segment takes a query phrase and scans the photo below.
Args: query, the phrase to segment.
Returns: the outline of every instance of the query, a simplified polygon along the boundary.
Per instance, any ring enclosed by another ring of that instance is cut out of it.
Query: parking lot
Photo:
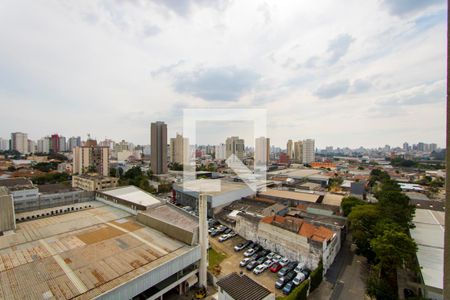
[[[296,262],[292,262],[275,253],[269,251],[254,243],[245,240],[230,229],[225,226],[216,224],[218,223],[212,219],[207,222],[213,223],[209,225],[209,231],[210,235],[209,239],[211,246],[216,252],[224,254],[226,256],[219,264],[219,269],[214,267],[217,276],[225,275],[234,272],[238,273],[242,272],[264,286],[271,291],[277,296],[283,295],[283,291],[289,293],[299,284],[309,276],[309,270],[303,270],[303,265]],[[245,258],[248,262],[248,266],[241,267],[240,262]],[[235,245],[247,242],[237,251],[234,249]],[[276,288],[276,284],[280,286],[280,290]],[[283,273],[283,278],[277,275]]]

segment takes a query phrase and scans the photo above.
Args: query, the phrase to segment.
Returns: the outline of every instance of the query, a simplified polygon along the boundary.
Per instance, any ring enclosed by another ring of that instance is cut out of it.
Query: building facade
[[[254,159],[255,165],[267,165],[270,161],[270,138],[260,137],[255,140],[255,155]]]
[[[244,157],[245,153],[245,149],[244,140],[239,138],[238,136],[227,137],[225,145],[226,145],[226,159],[228,159],[233,153],[238,159],[242,160]]]
[[[157,122],[151,123],[151,169],[154,174],[167,174],[168,171],[167,166],[167,125],[163,122],[159,121]]]
[[[306,164],[310,164],[310,163],[315,161],[315,141],[312,139],[308,139],[304,140],[302,144],[303,144],[302,150],[303,152],[302,159],[302,163]]]
[[[118,178],[114,177],[104,176],[98,176],[83,174],[84,175],[72,176],[72,188],[79,188],[86,191],[99,191],[104,189],[117,187],[118,183]]]
[[[26,133],[18,132],[14,132],[16,133],[11,133],[11,150],[15,150],[22,154],[26,154],[29,153],[28,148],[28,136]]]
[[[94,171],[100,175],[105,176],[109,176],[109,148],[102,146],[81,146],[73,149],[73,174],[82,174]]]
[[[176,138],[171,138],[170,141],[170,148],[169,152],[170,162],[173,163],[177,163],[182,165],[187,163],[189,159],[189,142],[187,138],[183,138],[183,136],[177,133]]]

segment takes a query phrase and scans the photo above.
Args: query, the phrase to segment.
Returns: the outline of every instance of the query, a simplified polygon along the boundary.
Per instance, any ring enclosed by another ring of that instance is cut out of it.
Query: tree
[[[413,224],[412,221],[415,210],[414,206],[409,204],[410,198],[402,193],[397,191],[387,190],[383,190],[378,193],[377,196],[379,202],[378,205],[381,211],[384,218],[392,221],[398,224],[403,228],[412,228]]]
[[[362,205],[366,204],[364,201],[356,197],[350,196],[342,198],[341,207],[343,211],[344,216],[348,216],[350,213],[353,207],[357,205]]]
[[[364,205],[360,205],[354,206],[351,212],[348,217],[352,231],[353,240],[358,248],[358,252],[367,257],[369,261],[373,261],[376,255],[372,252],[370,241],[375,236],[374,229],[377,223],[382,217],[379,209],[377,205],[369,204]]]
[[[96,173],[97,171],[96,167],[94,166],[96,165],[89,165],[88,169],[87,170],[88,173]]]
[[[417,249],[417,245],[411,237],[404,232],[398,231],[395,227],[388,226],[382,234],[372,240],[370,244],[375,254],[377,259],[380,263],[381,268],[385,269],[394,270],[398,267],[402,267],[406,263],[414,260]]]

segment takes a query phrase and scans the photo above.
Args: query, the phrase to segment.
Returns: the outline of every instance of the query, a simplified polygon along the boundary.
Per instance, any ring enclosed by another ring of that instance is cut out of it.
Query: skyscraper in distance
[[[151,138],[150,136],[151,144],[151,169],[154,175],[161,174],[167,174],[167,125],[161,121],[151,123]]]
[[[28,136],[26,133],[18,132],[14,132],[16,133],[11,133],[11,150],[15,150],[22,154],[24,154],[28,153]]]

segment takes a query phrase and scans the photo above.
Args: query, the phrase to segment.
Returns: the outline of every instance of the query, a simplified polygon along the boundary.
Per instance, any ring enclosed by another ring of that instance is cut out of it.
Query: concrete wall
[[[13,201],[12,196],[8,194],[7,190],[4,188],[0,188],[0,233],[6,231],[14,230],[16,225],[15,220],[15,215]]]
[[[175,226],[142,213],[138,213],[137,217],[137,221],[145,225],[164,233],[169,236],[173,238],[183,242],[189,245],[194,245],[198,239],[198,235],[195,235],[194,233]]]
[[[197,262],[200,260],[200,246],[198,246],[193,248],[188,252],[182,255],[176,257],[159,265],[153,269],[117,287],[95,298],[96,299],[109,299],[113,300],[118,299],[130,299],[161,282],[172,275]]]
[[[14,207],[16,212],[23,212],[40,209],[49,208],[57,206],[68,205],[72,204],[77,203],[85,202],[94,200],[94,193],[90,192],[77,190],[78,191],[73,191],[63,192],[48,194],[36,194],[28,192],[27,194],[21,193],[22,197],[18,198],[14,194],[18,192],[13,192],[14,203]]]

